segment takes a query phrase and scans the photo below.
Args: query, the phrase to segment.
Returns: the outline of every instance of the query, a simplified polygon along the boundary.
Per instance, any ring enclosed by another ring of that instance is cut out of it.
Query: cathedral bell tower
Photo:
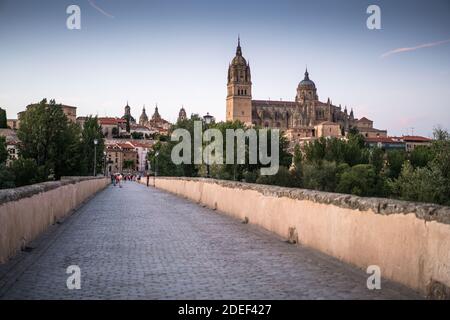
[[[242,50],[240,44],[240,40],[238,37],[238,45],[236,51],[236,55],[229,66],[228,73],[226,108],[226,121],[232,121],[239,120],[244,123],[251,125],[252,123],[252,103],[251,86],[252,88],[250,66],[242,55]]]
[[[297,102],[303,103],[311,101],[317,101],[318,99],[317,91],[315,83],[309,78],[309,73],[307,69],[306,70],[304,76],[304,78],[299,84],[297,88],[297,94],[295,100]]]

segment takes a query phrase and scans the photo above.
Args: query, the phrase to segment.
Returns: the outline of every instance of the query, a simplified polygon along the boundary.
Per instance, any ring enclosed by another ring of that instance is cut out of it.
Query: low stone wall
[[[18,251],[44,231],[50,225],[63,218],[89,197],[108,185],[108,179],[101,177],[96,178],[92,177],[63,177],[60,181],[48,182],[17,188],[0,190],[0,263],[4,263]]]
[[[196,178],[156,178],[157,187],[205,205],[244,221],[258,225],[279,235],[290,241],[315,249],[365,270],[370,264],[379,266],[383,277],[399,282],[431,298],[450,298],[450,207],[439,206],[377,198],[364,198],[348,195],[243,183]],[[140,182],[145,184],[146,180]]]

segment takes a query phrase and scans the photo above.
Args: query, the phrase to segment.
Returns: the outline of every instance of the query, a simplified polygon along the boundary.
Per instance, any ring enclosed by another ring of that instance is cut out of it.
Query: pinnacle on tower
[[[236,55],[238,56],[242,56],[242,50],[240,44],[240,36],[238,36],[238,45],[236,51]]]
[[[309,77],[309,73],[307,68],[306,66],[305,76],[304,80],[310,80]]]

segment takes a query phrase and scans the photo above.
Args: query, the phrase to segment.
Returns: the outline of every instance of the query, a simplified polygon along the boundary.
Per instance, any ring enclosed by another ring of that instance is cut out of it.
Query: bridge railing
[[[64,177],[59,181],[46,182],[17,188],[0,190],[0,263],[4,263],[17,252],[27,246],[27,244],[48,228],[48,226],[67,216],[85,200],[108,185],[108,179],[101,177]]]
[[[161,178],[156,178],[156,187],[163,189],[237,218],[246,223],[253,223],[284,237],[289,241],[315,249],[365,270],[370,266],[378,266],[382,277],[396,281],[432,298],[450,298],[450,207],[378,198],[365,198],[349,195],[236,182],[197,178]],[[141,183],[146,183],[144,178]]]

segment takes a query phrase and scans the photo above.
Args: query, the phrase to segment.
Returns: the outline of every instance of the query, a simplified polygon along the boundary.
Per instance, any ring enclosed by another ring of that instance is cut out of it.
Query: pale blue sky
[[[293,100],[306,65],[318,88],[319,99],[325,101],[329,96],[334,103],[354,108],[356,117],[365,116],[375,121],[376,128],[387,129],[391,135],[409,134],[414,126],[414,133],[429,136],[433,127],[439,124],[450,129],[450,42],[392,55],[381,59],[382,54],[398,48],[413,47],[450,39],[450,1],[370,1],[360,0],[338,1],[166,1],[73,0],[41,1],[0,0],[0,106],[7,109],[8,117],[12,118],[28,104],[46,97],[78,107],[78,115],[121,116],[128,99],[134,117],[138,118],[145,103],[149,115],[157,102],[161,115],[171,121],[175,120],[182,104],[189,113],[211,113],[222,121],[225,116],[226,81],[228,64],[234,56],[237,34],[241,35],[243,54],[251,62],[254,99]],[[66,8],[70,3],[81,6],[82,30],[66,29]],[[366,25],[368,4],[377,4],[381,6],[382,30],[367,30]],[[104,10],[105,14],[96,9],[91,3]]]

